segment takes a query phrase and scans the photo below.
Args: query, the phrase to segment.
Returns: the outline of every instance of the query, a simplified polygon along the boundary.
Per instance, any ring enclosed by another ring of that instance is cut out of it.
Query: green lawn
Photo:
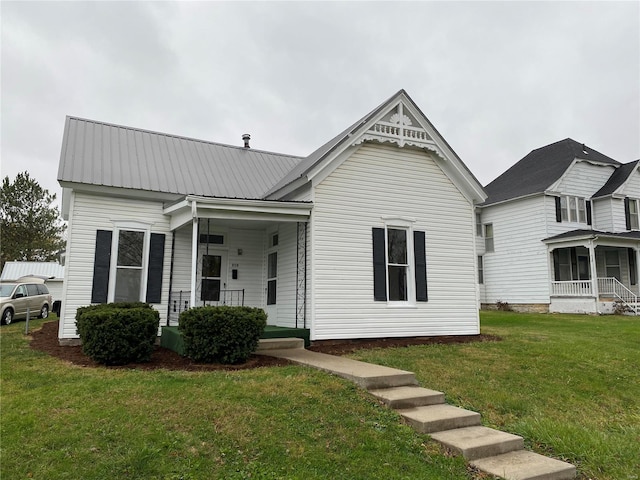
[[[1,373],[0,478],[7,479],[235,479],[470,479],[467,468],[462,459],[445,456],[428,439],[402,424],[396,414],[380,406],[367,394],[348,382],[311,369],[293,366],[230,372],[191,372],[116,370],[75,367],[29,349],[23,336],[24,322],[1,327]]]
[[[482,332],[502,337],[502,341],[461,345],[414,347],[398,349],[359,351],[354,358],[413,371],[423,386],[446,392],[447,401],[482,413],[484,424],[523,436],[529,449],[574,463],[583,478],[620,480],[640,478],[640,318],[626,316],[540,315],[504,312],[482,312]]]
[[[23,322],[1,327],[0,479],[238,479],[242,478],[263,479],[473,479],[463,460],[444,455],[434,443],[401,424],[398,416],[346,381],[309,369],[295,366],[231,372],[192,372],[117,370],[71,366],[28,348]],[[507,312],[482,313],[482,332],[501,336],[503,341],[362,351],[352,357],[416,372],[423,386],[446,391],[448,401],[483,413],[484,424],[525,436],[529,448],[576,463],[581,479],[638,479],[640,430],[640,320],[633,317],[511,314]],[[36,329],[42,320],[31,324]]]

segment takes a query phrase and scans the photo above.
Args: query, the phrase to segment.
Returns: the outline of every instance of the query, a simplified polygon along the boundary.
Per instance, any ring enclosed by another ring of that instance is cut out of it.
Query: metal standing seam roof
[[[67,117],[65,127],[58,177],[59,183],[67,182],[133,189],[176,194],[249,199],[261,199],[265,193],[301,161],[301,157],[227,145],[74,117]]]
[[[621,163],[569,138],[557,142],[531,151],[531,152],[485,187],[488,197],[482,205],[488,205],[529,195],[544,192],[560,178],[576,158],[608,164],[619,167]]]
[[[585,237],[597,237],[633,240],[635,241],[640,240],[640,231],[620,232],[609,232],[597,230],[577,229],[546,238],[542,240],[543,242],[563,240],[568,240]]]
[[[64,266],[61,265],[55,262],[39,262],[17,261],[7,261],[4,266],[0,276],[0,280],[15,280],[21,277],[31,275],[40,275],[48,277],[55,277],[56,280],[63,280],[64,276]]]

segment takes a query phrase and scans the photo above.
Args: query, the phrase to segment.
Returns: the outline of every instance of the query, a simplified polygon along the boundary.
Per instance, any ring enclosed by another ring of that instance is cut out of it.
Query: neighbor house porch
[[[550,287],[550,311],[568,313],[612,313],[618,304],[636,314],[640,312],[638,297],[640,293],[638,282],[640,259],[640,244],[635,232],[624,234],[615,234],[603,232],[577,231],[561,235],[545,240],[549,251]]]

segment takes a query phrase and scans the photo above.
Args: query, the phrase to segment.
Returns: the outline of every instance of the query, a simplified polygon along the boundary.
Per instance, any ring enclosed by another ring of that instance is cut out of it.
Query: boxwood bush
[[[181,313],[179,319],[179,329],[183,338],[185,355],[197,362],[231,364],[244,363],[256,349],[261,335],[266,325],[267,316],[263,309],[250,307],[216,306],[206,306],[189,309]]]
[[[123,303],[102,304],[78,308],[76,314],[76,324],[78,333],[82,342],[82,349],[85,354],[97,362],[107,365],[123,365],[128,363],[149,361],[154,348],[159,326],[159,313],[148,304],[139,302],[135,303]]]

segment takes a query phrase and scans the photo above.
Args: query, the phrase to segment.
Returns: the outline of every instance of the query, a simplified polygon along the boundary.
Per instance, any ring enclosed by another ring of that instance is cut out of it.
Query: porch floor
[[[302,328],[292,328],[267,325],[261,337],[262,339],[281,338],[287,338],[291,337],[304,339],[305,347],[310,346],[310,330]],[[167,348],[181,355],[184,355],[184,346],[182,337],[177,326],[164,326],[161,331],[160,344],[162,347]]]

